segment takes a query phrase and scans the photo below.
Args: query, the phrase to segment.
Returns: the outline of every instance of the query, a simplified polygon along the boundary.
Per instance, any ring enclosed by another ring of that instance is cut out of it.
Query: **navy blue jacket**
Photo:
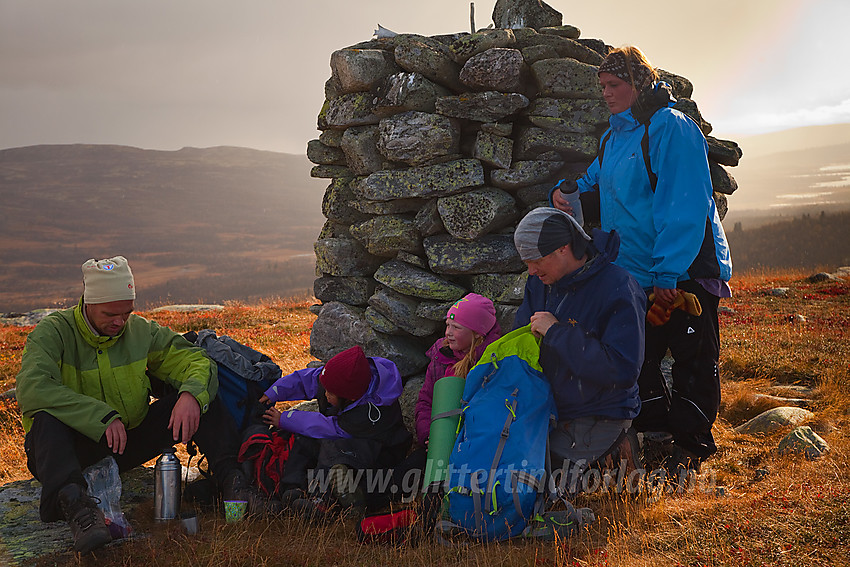
[[[635,279],[623,268],[613,264],[619,249],[618,233],[593,230],[590,250],[597,253],[584,267],[549,286],[543,284],[537,276],[530,276],[527,281],[524,298],[515,318],[514,329],[529,324],[531,314],[540,311],[549,311],[559,320],[547,332],[541,343],[540,361],[544,374],[551,383],[560,421],[591,416],[612,419],[634,419],[641,409],[637,381],[644,358],[644,319],[646,311],[646,295]]]

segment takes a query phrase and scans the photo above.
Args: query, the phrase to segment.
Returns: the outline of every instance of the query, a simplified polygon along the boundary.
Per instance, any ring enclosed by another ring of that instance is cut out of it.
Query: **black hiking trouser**
[[[40,517],[44,523],[64,519],[58,501],[58,492],[65,486],[72,483],[87,487],[82,470],[108,456],[115,458],[120,472],[127,471],[156,457],[164,449],[176,445],[168,423],[179,394],[174,392],[150,404],[147,415],[139,426],[127,430],[127,442],[123,455],[114,454],[108,446],[104,435],[97,443],[44,411],[35,413],[31,427],[25,438],[25,449],[28,469],[41,484]],[[206,457],[214,477],[223,479],[227,472],[237,467],[238,439],[232,419],[219,399],[215,398],[209,405],[208,411],[201,416],[199,427],[193,438]]]
[[[718,367],[719,353],[718,297],[708,292],[696,280],[679,281],[678,288],[696,295],[702,307],[701,316],[693,316],[680,309],[674,310],[668,322],[660,326],[646,325],[645,360],[638,380],[642,407],[639,415],[632,424],[639,431],[665,431],[671,433],[676,444],[703,459],[715,453],[717,449],[711,432],[720,404],[720,388]],[[669,349],[674,362],[672,368],[672,391],[668,387],[661,370],[661,362]]]

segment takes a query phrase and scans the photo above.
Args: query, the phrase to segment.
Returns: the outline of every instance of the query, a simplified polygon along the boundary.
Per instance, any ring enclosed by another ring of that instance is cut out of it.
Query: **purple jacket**
[[[420,445],[424,445],[429,436],[434,385],[436,381],[448,375],[453,375],[452,367],[464,357],[453,351],[448,347],[442,347],[445,338],[439,338],[426,353],[431,362],[426,371],[425,381],[419,393],[415,409],[415,425],[417,439]],[[497,323],[485,337],[484,341],[476,350],[476,359],[480,358],[487,346],[500,337],[501,331]]]
[[[372,375],[369,387],[363,396],[344,408],[339,415],[325,415],[319,412],[296,410],[288,410],[282,414],[278,424],[281,429],[313,438],[321,439],[338,438],[350,438],[353,436],[339,425],[339,421],[346,413],[359,407],[368,406],[368,414],[373,415],[378,419],[381,415],[380,407],[394,404],[402,392],[402,381],[398,370],[394,363],[384,358],[369,357]],[[301,369],[277,380],[264,394],[273,402],[295,400],[307,400],[316,398],[324,392],[319,379],[323,367]]]

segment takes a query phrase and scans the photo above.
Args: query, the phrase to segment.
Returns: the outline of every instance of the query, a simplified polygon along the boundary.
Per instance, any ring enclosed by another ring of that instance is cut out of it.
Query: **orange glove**
[[[655,294],[650,294],[648,299],[652,304],[649,309],[646,316],[648,322],[654,326],[658,326],[666,324],[669,320],[674,309],[681,309],[694,316],[700,316],[702,311],[698,298],[694,294],[677,289],[679,293],[673,304],[666,307],[662,306],[655,302]]]

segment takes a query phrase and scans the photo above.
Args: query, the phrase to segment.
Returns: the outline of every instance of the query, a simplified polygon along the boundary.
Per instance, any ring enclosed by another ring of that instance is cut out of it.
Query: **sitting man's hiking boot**
[[[250,486],[242,471],[238,469],[233,469],[225,478],[222,488],[222,495],[224,500],[242,500],[247,502],[247,514],[259,516],[266,515],[277,515],[283,512],[283,506],[280,500],[267,497],[254,487]]]
[[[59,490],[58,497],[61,509],[65,518],[68,522],[74,539],[74,551],[85,554],[112,541],[109,529],[106,525],[102,511],[97,506],[95,500],[88,496],[82,486],[71,483]]]
[[[351,470],[348,466],[341,464],[336,464],[331,467],[329,471],[329,477],[331,484],[331,491],[333,496],[342,508],[360,507],[363,506],[364,500],[363,491],[355,481],[355,478]]]

